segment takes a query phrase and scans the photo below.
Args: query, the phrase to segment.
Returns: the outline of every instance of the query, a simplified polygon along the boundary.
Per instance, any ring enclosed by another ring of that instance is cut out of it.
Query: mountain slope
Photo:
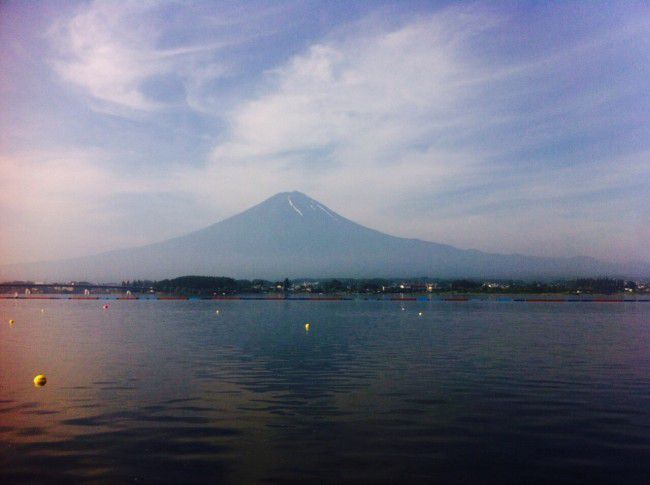
[[[259,277],[272,279],[303,277],[383,277],[427,275],[437,277],[546,278],[597,275],[645,276],[650,274],[649,265],[619,265],[597,261],[591,258],[543,258],[514,255],[489,254],[474,250],[462,250],[446,245],[391,236],[354,223],[298,191],[278,194],[239,214],[190,234],[147,246],[109,252],[70,260],[0,267],[0,279],[13,279],[117,281],[125,279],[159,279],[189,274],[226,275],[241,278]]]

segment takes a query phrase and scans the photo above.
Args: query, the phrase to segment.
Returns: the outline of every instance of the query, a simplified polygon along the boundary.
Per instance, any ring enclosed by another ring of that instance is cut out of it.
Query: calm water
[[[650,483],[650,303],[608,304],[451,302],[408,302],[403,311],[398,302],[114,301],[106,312],[97,301],[6,301],[0,301],[0,482],[183,482],[323,481],[557,482]],[[48,376],[47,386],[36,389],[31,380],[40,372]],[[308,333],[303,323],[312,322]]]

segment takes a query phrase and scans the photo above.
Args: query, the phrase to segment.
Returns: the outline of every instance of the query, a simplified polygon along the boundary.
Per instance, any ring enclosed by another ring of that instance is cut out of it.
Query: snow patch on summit
[[[303,216],[303,214],[293,203],[290,196],[287,197],[287,198],[290,205],[302,218]]]
[[[319,204],[317,204],[317,207],[323,211],[329,216],[334,219],[336,219],[336,217],[330,212],[321,205]]]

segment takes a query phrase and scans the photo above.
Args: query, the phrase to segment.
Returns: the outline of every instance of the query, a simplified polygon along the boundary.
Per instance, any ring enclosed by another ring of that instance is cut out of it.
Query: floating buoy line
[[[398,301],[459,302],[478,301],[486,303],[512,303],[516,302],[537,303],[635,303],[650,302],[650,299],[640,298],[546,298],[542,297],[524,298],[509,298],[503,297],[496,299],[487,299],[453,296],[440,298],[414,297],[388,298],[363,298],[363,300],[376,301]],[[269,297],[223,296],[225,297],[195,298],[190,299],[235,300],[294,301],[346,301],[358,299],[350,297],[295,297],[291,298]],[[17,293],[12,296],[0,295],[0,299],[44,299],[67,300],[103,299],[99,297],[85,298],[48,296],[38,296],[30,295],[26,297],[19,297]],[[188,297],[138,297],[129,294],[126,298],[102,298],[112,300],[188,300]],[[47,377],[43,374],[37,374],[33,380],[34,387],[44,387],[47,382]],[[304,325],[305,332],[309,332],[311,328],[311,323],[307,321]],[[12,328],[15,324],[15,319],[9,319],[8,323]],[[109,303],[101,305],[103,310],[109,310]],[[400,304],[400,311],[407,311],[404,306]],[[418,317],[422,317],[425,313],[419,310]],[[216,309],[215,314],[220,315],[222,310]],[[41,308],[39,313],[45,313],[45,309]]]

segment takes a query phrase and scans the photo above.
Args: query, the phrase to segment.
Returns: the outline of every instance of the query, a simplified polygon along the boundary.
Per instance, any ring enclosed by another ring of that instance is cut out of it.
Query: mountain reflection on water
[[[648,482],[650,472],[650,305],[638,303],[612,305],[545,303],[539,305],[489,302],[409,302],[402,311],[399,303],[371,301],[319,302],[281,301],[115,301],[106,312],[98,301],[4,301],[0,302],[0,483],[83,481],[198,482],[307,481],[390,482],[410,480],[528,482]],[[32,379],[39,373],[47,375],[47,385],[35,388]]]

